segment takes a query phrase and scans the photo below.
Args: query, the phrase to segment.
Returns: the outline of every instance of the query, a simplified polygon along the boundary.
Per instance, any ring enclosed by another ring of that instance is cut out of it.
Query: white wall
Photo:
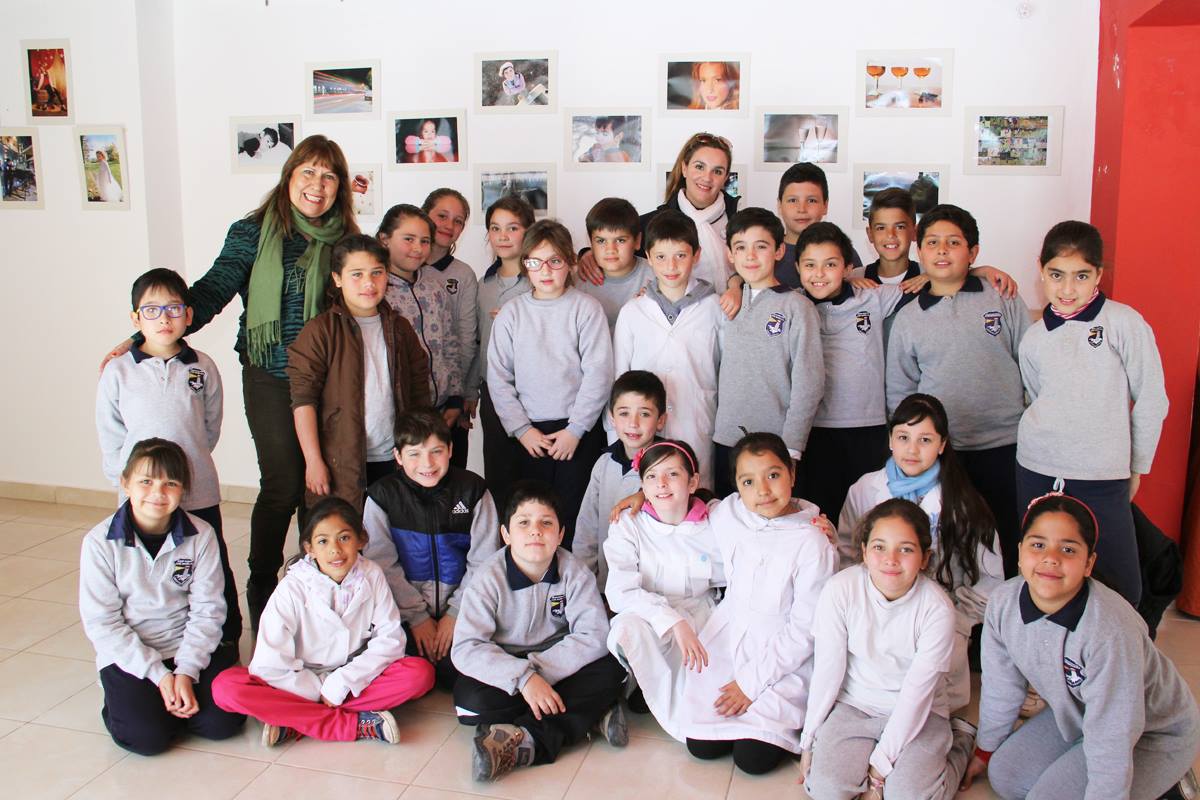
[[[533,15],[512,4],[460,0],[423,15],[392,0],[222,0],[91,4],[82,0],[58,0],[10,11],[0,45],[15,69],[19,38],[70,37],[79,121],[127,125],[133,187],[130,213],[83,213],[66,129],[43,127],[46,211],[0,214],[9,282],[27,298],[63,300],[61,310],[13,302],[0,325],[18,376],[2,399],[5,450],[0,479],[92,487],[103,486],[90,419],[97,357],[124,333],[128,282],[148,264],[148,254],[183,254],[176,266],[194,280],[209,267],[231,222],[256,205],[275,180],[269,175],[231,175],[227,142],[229,116],[304,113],[303,67],[306,61],[381,58],[383,112],[451,107],[468,109],[469,160],[461,171],[384,171],[383,203],[420,202],[430,189],[449,184],[470,196],[474,162],[562,161],[562,109],[583,106],[656,106],[659,53],[713,50],[751,53],[752,73],[742,92],[743,107],[774,105],[850,105],[857,79],[856,50],[925,47],[955,49],[953,115],[923,120],[850,118],[850,170],[831,174],[830,220],[850,228],[854,162],[936,162],[952,166],[947,199],[975,212],[982,229],[981,262],[1003,266],[1021,281],[1025,302],[1038,305],[1034,263],[1042,235],[1053,222],[1089,215],[1099,0],[1032,0],[1032,15],[1019,18],[1015,0],[860,2],[845,5],[756,1],[690,2],[687,19],[678,16],[678,3],[546,3]],[[1067,109],[1061,177],[963,176],[963,109],[965,105],[1064,105]],[[515,117],[473,114],[473,52],[523,48],[557,50],[559,114]],[[257,468],[241,408],[239,372],[232,348],[240,300],[191,341],[217,359],[227,386],[226,425],[217,455],[223,483],[256,484]],[[654,117],[650,133],[651,164],[670,163],[684,139],[700,127],[732,138],[736,162],[750,166],[744,203],[773,207],[779,172],[753,173],[754,116],[713,121]],[[644,212],[658,203],[656,169],[632,175],[558,173],[557,214],[582,239],[584,213],[601,196],[624,195]],[[386,119],[375,121],[303,122],[303,134],[323,132],[340,142],[352,162],[386,163]],[[4,124],[23,124],[18,70],[0,85]],[[487,262],[478,212],[460,242],[460,255],[481,270]],[[182,209],[181,233],[148,241],[147,221],[174,229],[171,203]],[[157,148],[173,148],[174,162],[147,144],[151,165],[143,163],[143,126]],[[863,256],[871,252],[860,230],[851,235]],[[178,184],[157,174],[178,163]],[[156,176],[148,199],[144,172],[152,167]],[[173,59],[173,77],[156,73]]]

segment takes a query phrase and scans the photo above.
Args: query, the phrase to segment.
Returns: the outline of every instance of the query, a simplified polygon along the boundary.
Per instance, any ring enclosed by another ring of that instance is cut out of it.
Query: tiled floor
[[[691,758],[682,746],[668,738],[649,717],[632,717],[631,744],[621,752],[597,741],[570,749],[555,764],[519,771],[494,784],[476,784],[469,777],[470,729],[456,724],[449,695],[435,693],[397,712],[403,740],[394,748],[374,743],[327,743],[305,740],[274,750],[260,746],[260,725],[251,721],[242,736],[221,743],[189,738],[164,755],[149,759],[125,753],[110,741],[98,716],[101,701],[91,649],[78,622],[76,591],[80,536],[107,514],[101,509],[0,499],[0,777],[0,793],[11,798],[152,798],[253,799],[352,797],[367,800],[464,800],[479,795],[517,800],[575,800],[636,798],[745,799],[767,796],[804,798],[794,762],[756,779],[735,771],[729,761],[703,762]],[[1160,645],[1176,662],[1194,690],[1200,687],[1200,625],[1170,613],[1161,630]],[[236,573],[244,581],[248,530],[247,506],[230,505],[225,508],[225,526]],[[960,796],[974,800],[995,797],[983,784]],[[250,648],[248,633],[241,648],[245,656]]]

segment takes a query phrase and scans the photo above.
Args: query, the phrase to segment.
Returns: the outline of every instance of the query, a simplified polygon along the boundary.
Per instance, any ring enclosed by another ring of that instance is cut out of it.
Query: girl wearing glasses
[[[605,442],[599,420],[614,379],[612,349],[605,312],[597,300],[573,288],[571,271],[575,252],[568,229],[554,220],[544,220],[535,223],[526,231],[520,251],[522,270],[533,290],[504,304],[495,319],[487,352],[487,385],[495,411],[506,433],[517,441],[511,472],[515,478],[544,480],[551,485],[562,500],[560,519],[575,521],[593,465]],[[568,527],[562,546],[570,548],[574,530]]]

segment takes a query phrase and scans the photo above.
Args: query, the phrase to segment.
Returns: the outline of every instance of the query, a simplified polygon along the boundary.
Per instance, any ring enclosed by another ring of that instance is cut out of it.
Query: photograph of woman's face
[[[695,106],[708,110],[722,109],[729,100],[731,91],[731,83],[728,78],[725,64],[721,62],[701,62],[694,67],[694,91],[693,98]]]

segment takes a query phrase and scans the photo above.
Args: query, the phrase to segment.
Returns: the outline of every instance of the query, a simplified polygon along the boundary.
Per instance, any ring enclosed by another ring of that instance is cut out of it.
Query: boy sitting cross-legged
[[[523,480],[512,487],[501,532],[507,546],[480,567],[463,597],[451,655],[461,675],[454,688],[454,700],[460,723],[478,726],[473,749],[473,776],[480,781],[493,780],[519,766],[554,762],[562,747],[582,740],[597,723],[608,743],[620,747],[629,741],[624,714],[617,702],[626,673],[605,647],[610,626],[593,575],[581,561],[559,546],[564,536],[556,497],[547,484]]]
[[[438,687],[449,691],[459,676],[450,660],[450,649],[464,588],[480,566],[500,547],[496,507],[483,479],[471,471],[451,466],[451,433],[441,414],[429,408],[402,413],[395,425],[395,457],[401,469],[368,486],[363,522],[369,538],[364,554],[383,569],[408,632],[408,655],[420,655],[435,664]]]

